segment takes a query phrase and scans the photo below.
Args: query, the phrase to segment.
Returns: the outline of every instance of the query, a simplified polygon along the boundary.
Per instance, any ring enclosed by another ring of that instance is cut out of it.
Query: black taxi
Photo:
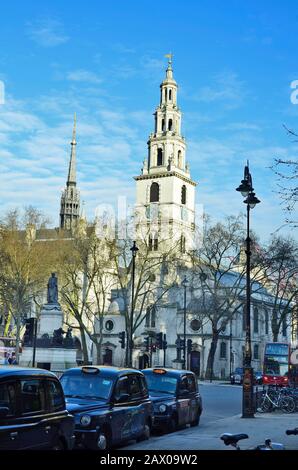
[[[62,387],[56,375],[46,370],[11,366],[0,366],[0,450],[38,450],[42,449],[63,450],[71,449],[74,444],[74,419],[66,409]]]
[[[61,376],[60,380],[65,394],[68,411],[75,416],[75,426],[76,446],[80,448],[103,450],[113,447],[123,442],[133,439],[138,441],[149,438],[152,425],[152,416],[153,412],[152,405],[149,395],[144,374],[138,370],[105,366],[83,366],[69,369]]]
[[[146,378],[150,397],[152,401],[154,409],[154,427],[162,429],[164,431],[173,432],[178,428],[186,425],[197,426],[199,423],[202,410],[202,400],[198,388],[196,377],[193,372],[186,370],[181,370],[159,367],[148,369],[142,371]]]

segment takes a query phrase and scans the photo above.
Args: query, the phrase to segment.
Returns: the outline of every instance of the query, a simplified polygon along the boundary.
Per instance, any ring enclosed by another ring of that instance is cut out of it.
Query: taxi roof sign
[[[153,371],[153,373],[158,374],[166,374],[167,371],[165,369],[159,368],[154,368]]]
[[[97,367],[83,366],[82,368],[82,372],[85,373],[94,374],[98,374],[100,371]]]

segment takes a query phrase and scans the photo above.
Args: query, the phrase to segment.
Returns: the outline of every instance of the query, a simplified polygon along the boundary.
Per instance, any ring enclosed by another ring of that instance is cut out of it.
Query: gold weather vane
[[[168,62],[169,65],[173,63],[172,62],[173,55],[171,52],[167,54],[165,54],[165,57],[169,59]]]

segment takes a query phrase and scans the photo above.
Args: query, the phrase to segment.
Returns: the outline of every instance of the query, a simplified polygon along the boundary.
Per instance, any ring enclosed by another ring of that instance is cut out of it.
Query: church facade
[[[195,198],[196,184],[191,177],[189,164],[186,158],[186,142],[181,133],[181,113],[178,103],[178,86],[173,76],[172,63],[170,58],[166,71],[166,75],[160,86],[160,101],[154,114],[154,130],[150,135],[148,141],[148,155],[143,164],[141,174],[135,177],[136,185],[136,241],[147,239],[148,247],[153,255],[166,247],[175,246],[180,253],[182,262],[177,273],[178,283],[160,301],[148,306],[142,322],[134,333],[133,367],[140,368],[157,365],[182,368],[182,351],[177,349],[177,338],[184,338],[184,327],[186,331],[186,340],[192,340],[191,352],[187,355],[187,365],[201,377],[205,377],[208,355],[212,339],[212,330],[210,321],[202,321],[202,316],[198,306],[201,294],[199,286],[193,285],[184,292],[182,283],[184,276],[189,277],[191,268],[188,263],[186,254],[195,246]],[[227,378],[234,367],[242,367],[245,341],[245,310],[241,307],[235,316],[229,321],[225,330],[220,335],[214,361],[214,377]],[[109,307],[103,322],[102,356],[105,363],[124,366],[125,362],[125,350],[119,342],[119,333],[126,331],[123,300],[115,288],[111,294]],[[271,341],[270,319],[273,300],[265,288],[260,288],[259,292],[252,296],[252,365],[257,370],[262,369],[262,357],[266,342]],[[167,347],[165,351],[155,346],[157,334],[161,332],[166,335]],[[289,340],[290,328],[285,325],[280,340],[285,341]],[[239,304],[243,305],[245,301],[243,292],[239,297]]]

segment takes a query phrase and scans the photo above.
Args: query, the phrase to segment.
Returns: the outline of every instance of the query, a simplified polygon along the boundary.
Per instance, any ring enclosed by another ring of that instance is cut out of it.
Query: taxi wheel
[[[198,426],[200,422],[200,416],[198,413],[194,421],[191,422],[190,425],[192,427]]]
[[[171,420],[170,418],[167,429],[167,432],[171,433],[176,431],[177,429],[177,421],[175,416],[171,416]]]
[[[109,437],[107,431],[103,430],[99,432],[97,440],[97,448],[100,450],[108,450],[110,446],[109,445]]]
[[[62,440],[61,439],[57,439],[57,440],[52,447],[52,451],[53,450],[57,451],[56,450],[60,451],[61,450],[65,450],[65,446]]]
[[[136,442],[142,442],[140,441],[148,440],[150,438],[151,430],[149,423],[146,423],[144,427],[144,430],[142,435],[136,439]]]

